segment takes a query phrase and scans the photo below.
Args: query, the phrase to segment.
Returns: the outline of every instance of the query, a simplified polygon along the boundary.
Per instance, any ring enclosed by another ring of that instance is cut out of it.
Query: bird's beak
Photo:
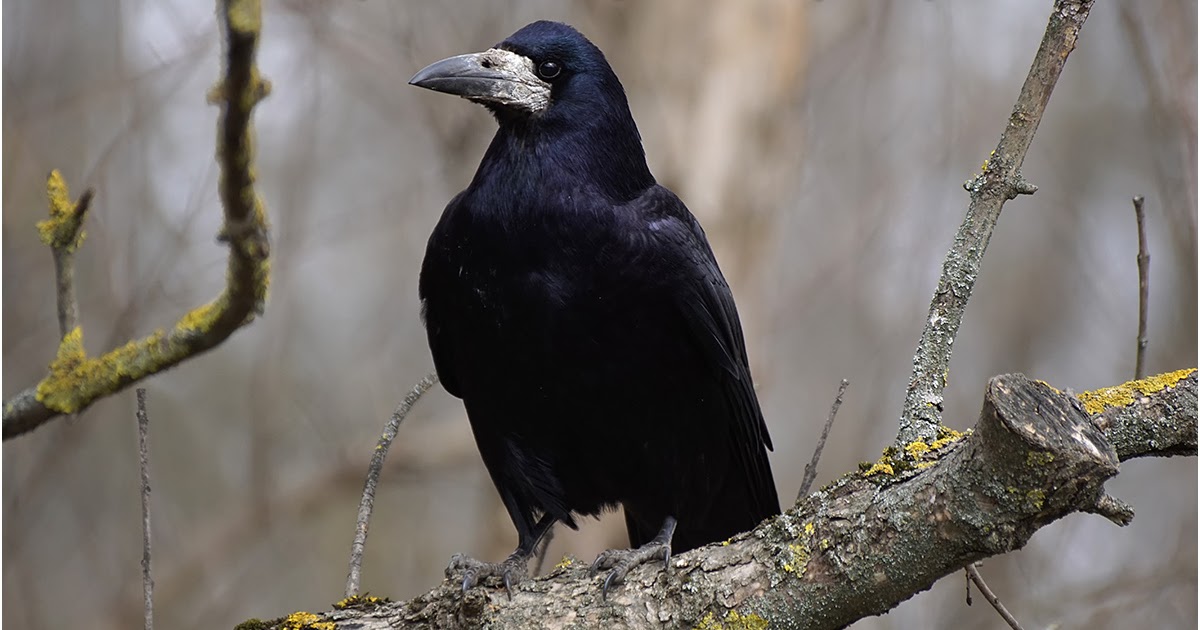
[[[510,51],[498,49],[491,49],[484,52],[456,56],[438,61],[424,68],[411,78],[409,84],[432,90],[460,96],[476,102],[517,109],[532,113],[543,111],[550,103],[551,85],[537,76],[531,59]]]

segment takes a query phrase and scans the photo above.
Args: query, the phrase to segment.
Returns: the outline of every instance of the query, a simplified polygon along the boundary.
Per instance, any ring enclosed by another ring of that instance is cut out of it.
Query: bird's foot
[[[599,554],[591,566],[590,571],[594,575],[602,570],[609,569],[609,573],[604,581],[602,589],[602,597],[606,599],[609,588],[622,582],[630,571],[636,566],[660,559],[664,562],[664,567],[670,564],[671,548],[669,540],[664,541],[656,539],[635,549],[613,549],[607,550]]]
[[[462,554],[454,554],[446,570],[446,577],[450,578],[462,572],[462,592],[464,593],[478,584],[482,579],[493,576],[501,578],[509,598],[512,599],[512,587],[527,578],[527,568],[529,556],[518,551],[511,554],[505,561],[498,563],[484,562]]]

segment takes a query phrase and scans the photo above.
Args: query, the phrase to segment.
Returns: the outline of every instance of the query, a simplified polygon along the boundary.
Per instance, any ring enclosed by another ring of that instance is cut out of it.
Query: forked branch
[[[49,373],[37,384],[6,400],[2,423],[4,441],[27,432],[60,415],[78,413],[97,400],[219,345],[239,328],[251,322],[264,309],[269,281],[268,223],[264,204],[254,188],[254,135],[251,123],[252,110],[269,92],[269,83],[260,77],[255,60],[261,26],[261,7],[258,0],[221,0],[218,8],[226,34],[225,75],[210,93],[210,101],[220,106],[217,158],[220,169],[219,191],[224,211],[224,224],[218,237],[230,247],[225,288],[215,299],[186,313],[168,333],[160,330],[96,357],[89,357],[84,349],[82,329],[76,321],[70,255],[82,240],[81,222],[90,195],[86,193],[77,204],[70,204],[65,183],[55,171],[48,184],[52,218],[38,226],[44,240],[54,249],[58,273],[59,317],[63,332],[56,358],[49,364]]]

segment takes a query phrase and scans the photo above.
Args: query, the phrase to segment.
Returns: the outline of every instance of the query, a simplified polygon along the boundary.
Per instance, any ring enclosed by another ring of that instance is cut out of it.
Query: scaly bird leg
[[[671,550],[671,540],[677,524],[675,517],[668,516],[659,532],[654,539],[635,549],[612,549],[602,552],[593,563],[590,570],[593,575],[604,569],[611,569],[602,586],[602,597],[606,599],[610,587],[623,581],[630,570],[639,565],[662,558],[665,568],[669,565]]]
[[[521,541],[509,557],[499,563],[484,562],[470,557],[464,554],[455,554],[446,569],[446,577],[450,578],[463,571],[462,588],[463,593],[475,586],[484,578],[493,576],[501,577],[510,601],[512,597],[512,587],[527,578],[528,562],[543,537],[555,523],[555,519],[549,515],[543,515],[535,525],[531,536],[526,540]]]

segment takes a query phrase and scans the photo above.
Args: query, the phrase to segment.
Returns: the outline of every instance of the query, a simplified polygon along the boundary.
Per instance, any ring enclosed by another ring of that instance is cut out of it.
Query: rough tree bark
[[[986,388],[981,414],[972,431],[890,450],[872,467],[842,477],[749,533],[674,557],[667,573],[659,566],[640,566],[606,601],[600,598],[599,577],[588,576],[587,563],[566,558],[548,576],[518,585],[510,602],[502,588],[476,588],[463,595],[451,579],[423,595],[402,603],[355,598],[324,614],[298,613],[270,622],[248,621],[242,628],[381,630],[387,628],[650,628],[654,627],[826,629],[843,627],[863,617],[881,614],[969,563],[1022,548],[1036,530],[1073,512],[1092,512],[1124,525],[1133,515],[1131,509],[1103,492],[1104,482],[1119,472],[1119,461],[1137,457],[1197,454],[1197,370],[1187,369],[1084,394],[1077,398],[1019,374],[994,377]]]

